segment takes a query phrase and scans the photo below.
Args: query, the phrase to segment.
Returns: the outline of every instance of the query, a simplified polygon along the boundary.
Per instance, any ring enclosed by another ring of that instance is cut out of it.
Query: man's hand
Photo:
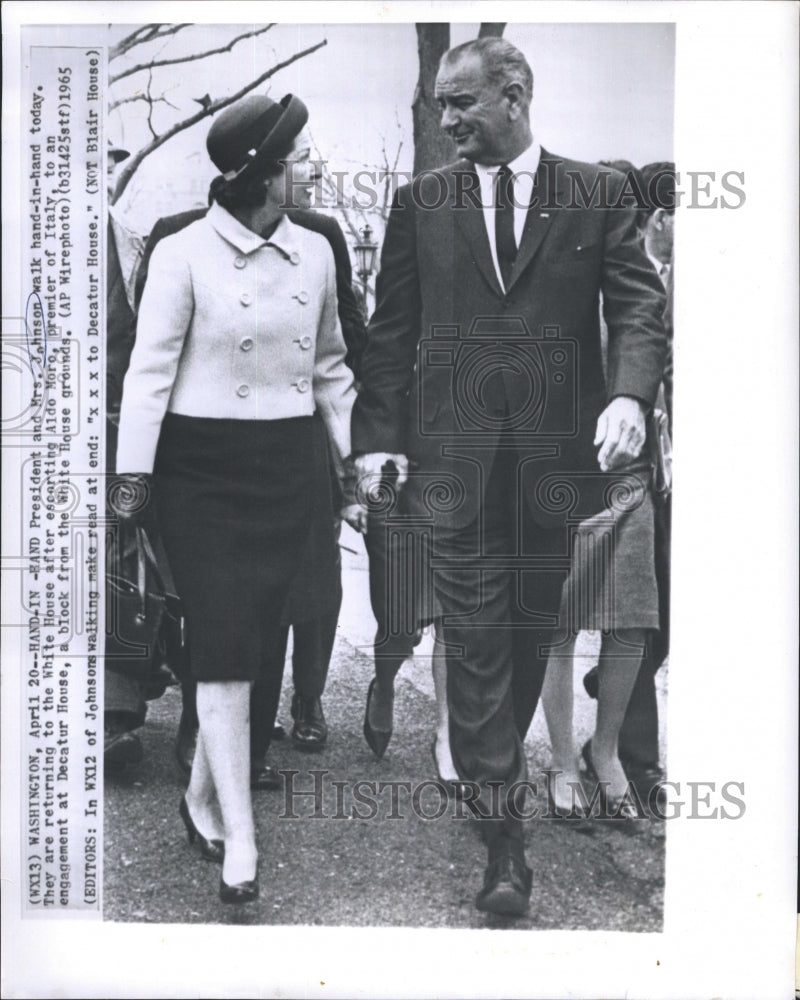
[[[394,488],[400,489],[407,480],[408,468],[408,458],[402,454],[380,453],[368,453],[359,456],[354,460],[356,479],[356,495],[365,501],[370,493],[379,487],[381,480],[385,479],[396,471],[396,477],[393,481]]]
[[[366,533],[367,523],[367,514],[365,509],[358,504],[344,506],[341,510],[341,518],[345,521],[356,531],[363,534]]]
[[[645,413],[645,406],[639,399],[627,396],[618,396],[613,399],[599,417],[594,441],[594,445],[601,445],[598,455],[598,463],[602,471],[607,471],[624,466],[638,457],[646,440]]]

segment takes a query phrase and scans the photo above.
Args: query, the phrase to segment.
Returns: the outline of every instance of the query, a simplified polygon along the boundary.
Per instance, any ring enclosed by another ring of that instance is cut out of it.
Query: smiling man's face
[[[442,64],[436,79],[435,94],[441,113],[441,126],[455,141],[459,155],[479,164],[495,165],[507,162],[520,151],[516,149],[517,131],[510,112],[510,103],[502,87],[487,80],[480,57],[474,54],[468,54],[455,62]]]

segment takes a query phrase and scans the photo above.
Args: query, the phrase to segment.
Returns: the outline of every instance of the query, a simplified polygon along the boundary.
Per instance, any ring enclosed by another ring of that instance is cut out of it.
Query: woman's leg
[[[197,706],[205,759],[209,766],[221,812],[225,844],[223,879],[229,886],[254,879],[256,874],[257,855],[250,789],[249,707],[250,697],[250,683],[245,681],[225,681],[221,682],[199,682],[197,689]]]
[[[623,797],[627,790],[628,782],[618,756],[618,737],[630,697],[641,663],[645,640],[645,629],[624,629],[603,637],[599,665],[599,685],[596,727],[591,745],[593,763],[599,779],[609,783],[608,794],[613,799]]]
[[[434,645],[432,657],[432,670],[436,700],[437,714],[435,751],[437,769],[440,777],[447,781],[457,781],[458,777],[450,750],[449,729],[449,713],[447,699],[447,669],[445,647],[439,636],[434,622]]]
[[[213,777],[207,756],[202,731],[198,731],[196,748],[193,760],[190,781],[185,796],[190,815],[199,833],[208,840],[224,840],[224,828]]]
[[[569,783],[580,782],[579,768],[575,749],[573,726],[573,705],[574,699],[573,682],[575,637],[554,649],[549,655],[541,696],[551,744],[552,756],[551,767],[554,772],[550,784],[550,790],[556,806],[560,809],[571,810],[573,803],[573,791]]]

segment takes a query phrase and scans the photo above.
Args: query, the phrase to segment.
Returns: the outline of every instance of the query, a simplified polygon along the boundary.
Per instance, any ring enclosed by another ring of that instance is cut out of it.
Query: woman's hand
[[[153,491],[153,478],[150,474],[138,473],[124,473],[116,476],[109,491],[109,503],[111,508],[121,521],[133,527],[143,527],[152,523],[154,518]]]
[[[341,514],[341,518],[345,521],[356,531],[365,535],[367,526],[367,515],[365,509],[358,504],[353,504],[342,507]]]

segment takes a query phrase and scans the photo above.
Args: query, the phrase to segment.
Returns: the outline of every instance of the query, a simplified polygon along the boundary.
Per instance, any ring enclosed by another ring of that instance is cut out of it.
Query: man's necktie
[[[501,166],[497,174],[497,180],[495,218],[495,231],[497,256],[504,287],[508,288],[517,250],[514,225],[513,174],[507,166]]]

